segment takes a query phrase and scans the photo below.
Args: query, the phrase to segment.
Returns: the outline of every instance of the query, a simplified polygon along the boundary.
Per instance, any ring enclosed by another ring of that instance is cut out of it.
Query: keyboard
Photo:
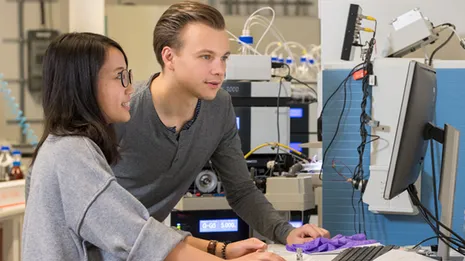
[[[399,247],[397,246],[389,245],[387,246],[376,246],[362,247],[350,248],[345,250],[338,254],[336,258],[331,261],[370,261],[384,254],[393,249],[398,249]]]

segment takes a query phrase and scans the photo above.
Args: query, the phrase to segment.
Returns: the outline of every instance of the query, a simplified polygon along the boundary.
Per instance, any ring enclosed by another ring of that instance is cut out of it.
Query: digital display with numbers
[[[289,222],[294,228],[298,228],[302,226],[303,224],[303,222],[301,221],[291,221]]]
[[[299,142],[292,142],[288,145],[290,145],[290,147],[300,152],[302,152],[302,147],[300,147],[300,144],[303,144]]]
[[[237,232],[238,230],[238,219],[216,219],[214,220],[199,220],[199,232],[202,233],[207,233],[226,232]]]
[[[302,118],[303,116],[303,109],[301,108],[291,108],[289,111],[290,114],[290,118]]]

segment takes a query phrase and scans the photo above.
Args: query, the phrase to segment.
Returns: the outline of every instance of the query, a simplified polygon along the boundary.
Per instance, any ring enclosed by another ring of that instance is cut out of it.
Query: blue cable
[[[35,134],[33,130],[27,122],[27,120],[23,113],[19,108],[18,102],[16,104],[15,97],[12,96],[12,92],[10,88],[8,88],[8,83],[2,79],[4,75],[0,74],[0,92],[3,93],[4,98],[7,102],[8,107],[9,107],[12,114],[15,115],[19,125],[21,128],[22,132],[33,147],[35,147],[38,143],[38,138]]]

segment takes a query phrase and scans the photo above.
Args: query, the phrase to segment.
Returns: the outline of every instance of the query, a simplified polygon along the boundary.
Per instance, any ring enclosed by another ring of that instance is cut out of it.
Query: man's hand
[[[287,238],[287,244],[291,245],[292,244],[302,244],[313,240],[319,237],[323,237],[328,238],[330,237],[330,233],[326,230],[315,225],[311,224],[305,224],[304,226],[295,229],[290,232]]]
[[[226,258],[228,259],[232,259],[241,257],[251,253],[259,251],[262,252],[266,250],[267,249],[267,245],[263,242],[258,239],[254,238],[248,238],[250,239],[235,242],[227,245],[226,250]]]

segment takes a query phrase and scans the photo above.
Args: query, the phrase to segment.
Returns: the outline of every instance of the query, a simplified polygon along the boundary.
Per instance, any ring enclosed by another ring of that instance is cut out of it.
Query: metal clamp
[[[369,85],[372,86],[376,86],[377,84],[377,80],[376,75],[369,75]]]
[[[379,127],[380,123],[379,121],[371,120],[370,119],[367,123],[368,126],[375,128]]]
[[[296,251],[297,252],[296,255],[296,261],[303,261],[303,252],[302,248],[297,248]]]

